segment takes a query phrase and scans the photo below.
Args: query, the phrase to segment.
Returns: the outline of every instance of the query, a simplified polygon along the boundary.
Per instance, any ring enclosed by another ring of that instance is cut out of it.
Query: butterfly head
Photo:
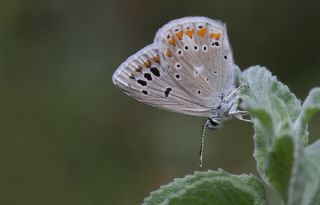
[[[208,119],[209,123],[207,125],[208,128],[216,130],[217,129],[221,128],[223,125],[222,121],[218,119],[210,118]]]

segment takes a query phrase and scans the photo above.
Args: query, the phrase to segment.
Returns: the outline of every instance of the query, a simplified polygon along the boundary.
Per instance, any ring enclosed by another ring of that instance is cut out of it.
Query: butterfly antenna
[[[205,133],[206,127],[207,129],[209,122],[210,124],[210,120],[208,120],[210,119],[206,120],[204,124],[203,124],[201,136],[201,139],[200,152],[199,151],[200,156],[199,167],[201,168],[203,163],[203,159],[204,147]]]

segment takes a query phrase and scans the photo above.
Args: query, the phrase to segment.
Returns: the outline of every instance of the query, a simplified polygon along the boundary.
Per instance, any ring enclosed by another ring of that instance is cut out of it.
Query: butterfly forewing
[[[200,104],[211,109],[215,109],[220,102],[222,95],[225,95],[234,89],[234,66],[232,52],[229,44],[225,25],[221,22],[202,17],[188,17],[176,20],[170,22],[161,28],[156,35],[155,42],[160,51],[162,59],[161,64],[167,73],[175,79],[179,87],[191,96],[197,99]]]
[[[114,84],[121,88],[126,93],[130,96],[140,101],[153,106],[171,111],[192,115],[203,116],[209,117],[209,113],[207,108],[201,105],[195,100],[194,100],[184,91],[179,88],[176,83],[168,74],[166,70],[161,67],[161,60],[158,50],[154,44],[146,47],[127,59],[123,64],[121,64],[114,74],[113,79]]]

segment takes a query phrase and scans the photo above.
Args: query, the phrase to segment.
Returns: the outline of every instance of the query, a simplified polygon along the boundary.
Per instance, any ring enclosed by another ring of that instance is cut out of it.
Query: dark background
[[[204,119],[163,111],[147,106],[128,97],[112,84],[111,76],[119,64],[123,62],[127,57],[151,42],[157,29],[172,19],[186,16],[201,15],[227,22],[229,38],[233,48],[235,61],[242,69],[258,64],[266,66],[301,99],[305,98],[311,88],[319,85],[320,76],[320,2],[315,0],[311,1],[259,1],[253,0],[237,1],[225,0],[179,1],[168,0],[156,1],[142,0],[136,1],[112,0],[58,0],[54,1],[2,0],[0,6],[0,204],[104,205],[109,204],[129,205],[138,204],[153,190],[177,177],[181,177],[198,169],[198,154],[201,125]],[[235,174],[246,173],[257,174],[255,162],[253,158],[253,130],[251,124],[231,119],[221,130],[208,132],[205,154],[205,169],[214,169],[221,168]],[[312,142],[320,135],[319,116],[312,120],[311,128]],[[277,197],[271,194],[271,199],[277,201]]]

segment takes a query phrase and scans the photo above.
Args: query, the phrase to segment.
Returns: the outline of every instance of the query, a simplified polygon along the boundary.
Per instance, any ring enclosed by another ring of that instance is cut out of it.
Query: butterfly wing
[[[172,78],[171,78],[166,70],[161,67],[161,59],[159,55],[159,51],[154,44],[152,44],[144,48],[129,58],[123,63],[119,67],[112,76],[113,83],[130,96],[140,101],[153,106],[167,110],[191,115],[202,116],[208,116],[208,109],[200,104],[196,99],[192,99],[186,92],[180,89]]]
[[[186,17],[180,19],[174,20],[163,26],[156,35],[155,39],[155,43],[159,49],[162,58],[161,65],[169,75],[174,77],[179,88],[189,95],[192,99],[197,99],[198,103],[205,107],[215,110],[221,101],[221,97],[228,95],[234,88],[234,65],[232,51],[229,43],[225,24],[205,17]]]
[[[234,68],[233,59],[231,50],[227,36],[225,25],[217,21],[202,17],[188,17],[172,21],[162,27],[156,35],[154,44],[147,46],[126,60],[116,71],[113,76],[113,82],[126,93],[136,99],[150,105],[171,111],[192,115],[208,117],[212,117],[212,111],[220,104],[222,95],[227,95],[234,87]]]

